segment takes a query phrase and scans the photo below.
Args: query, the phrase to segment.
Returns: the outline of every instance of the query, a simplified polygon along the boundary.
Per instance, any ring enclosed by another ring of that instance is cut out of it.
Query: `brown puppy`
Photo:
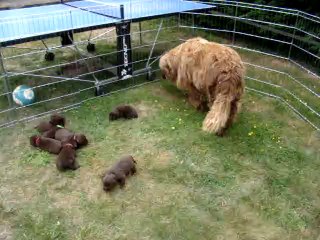
[[[35,128],[36,129],[41,133],[51,130],[53,127],[59,125],[64,127],[65,125],[65,118],[63,116],[56,114],[52,114],[50,118],[50,121],[43,121],[38,124]]]
[[[59,154],[60,151],[62,146],[60,141],[53,139],[35,135],[34,135],[30,137],[30,144],[33,146],[54,154]]]
[[[76,133],[74,136],[74,138],[76,141],[78,145],[78,148],[84,146],[86,146],[88,143],[88,141],[85,135],[84,134],[80,134]]]
[[[77,143],[77,147],[81,147],[87,145],[88,143],[88,141],[85,135],[83,134],[76,134],[73,132],[65,128],[60,128],[55,131],[55,136],[53,137],[57,140],[61,141],[65,141],[71,138],[73,138]]]
[[[102,179],[103,184],[103,188],[107,193],[107,191],[111,191],[117,184],[119,184],[121,188],[125,185],[125,180],[126,176],[135,174],[136,170],[136,162],[133,158],[133,157],[129,155],[123,157],[113,166],[106,172]]]
[[[62,144],[62,148],[57,158],[56,162],[56,166],[59,171],[71,170],[75,170],[79,168],[80,167],[77,161],[76,160],[76,150],[77,145],[76,141],[72,138],[71,138],[66,141],[63,141]]]
[[[121,118],[125,119],[129,119],[138,118],[138,114],[137,112],[132,106],[128,105],[118,105],[113,111],[109,113],[109,121],[111,121],[116,120]]]
[[[54,139],[55,137],[55,132],[56,132],[58,128],[55,126],[54,125],[51,129],[44,132],[42,134],[43,137],[50,138]]]

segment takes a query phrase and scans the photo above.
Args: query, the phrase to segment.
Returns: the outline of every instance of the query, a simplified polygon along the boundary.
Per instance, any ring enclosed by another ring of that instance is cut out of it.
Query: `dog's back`
[[[50,153],[57,154],[60,152],[62,145],[61,147],[61,142],[57,140],[40,136],[34,135],[30,137],[30,144],[35,147],[39,148]]]
[[[126,176],[130,174],[135,172],[135,166],[136,162],[133,158],[132,156],[128,155],[126,156],[124,156],[113,166],[111,168],[108,172],[108,173],[112,173],[117,174],[122,173],[126,175]]]
[[[109,113],[109,120],[111,121],[116,120],[121,118],[128,119],[138,118],[138,114],[136,110],[136,109],[129,105],[118,105],[113,111]]]
[[[42,133],[50,130],[53,126],[49,121],[43,121],[39,123],[35,128],[38,132]]]
[[[74,134],[72,131],[71,131],[65,128],[59,128],[61,129],[57,129],[57,131],[55,133],[55,139],[59,140],[60,141],[66,141],[75,135]]]
[[[122,188],[125,184],[125,179],[129,174],[133,175],[136,171],[136,167],[135,166],[136,162],[133,158],[132,156],[128,155],[123,157],[114,165],[106,172],[102,178],[103,185],[103,189],[108,192],[109,191],[113,189],[119,183]]]
[[[46,131],[42,133],[42,136],[45,137],[55,139],[55,135],[56,131],[60,128],[56,126],[53,126],[51,129]]]

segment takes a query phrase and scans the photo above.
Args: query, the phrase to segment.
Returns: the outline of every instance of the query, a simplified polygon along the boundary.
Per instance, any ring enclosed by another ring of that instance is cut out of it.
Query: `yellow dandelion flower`
[[[176,130],[175,129],[174,125],[173,127],[171,127],[172,130]]]
[[[248,136],[251,136],[255,133],[251,131],[251,132],[248,133]]]

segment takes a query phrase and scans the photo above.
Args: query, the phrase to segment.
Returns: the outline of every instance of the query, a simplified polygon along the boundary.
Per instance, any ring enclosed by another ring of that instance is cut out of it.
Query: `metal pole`
[[[124,15],[124,6],[122,3],[120,6],[120,15],[122,20],[124,20],[125,16]]]
[[[6,71],[3,59],[4,59],[3,56],[1,49],[0,47],[0,64],[1,70],[3,73],[4,78],[3,79],[4,85],[4,89],[6,93],[10,109],[13,105],[13,103],[12,98],[10,93],[11,91],[9,83],[9,80],[7,71]]]
[[[192,14],[192,35],[195,35],[195,27],[194,14]]]
[[[44,41],[45,40],[41,40],[41,41],[47,50],[49,49],[47,45]]]
[[[295,26],[294,29],[291,42],[288,54],[288,59],[290,59],[291,55],[292,48],[294,41],[297,27],[298,19],[299,19],[299,15],[300,11],[299,10],[296,16]]]
[[[146,69],[149,65],[149,63],[153,53],[155,45],[159,35],[161,28],[162,30],[163,19],[162,19],[160,24],[156,35],[154,41],[149,55],[148,60],[146,64]]]
[[[139,41],[139,45],[143,44],[142,43],[142,29],[141,22],[139,22],[139,34],[140,36]]]
[[[235,16],[234,21],[233,31],[232,40],[232,45],[234,45],[235,39],[236,26],[237,20],[236,18],[238,14],[238,1],[236,4]]]

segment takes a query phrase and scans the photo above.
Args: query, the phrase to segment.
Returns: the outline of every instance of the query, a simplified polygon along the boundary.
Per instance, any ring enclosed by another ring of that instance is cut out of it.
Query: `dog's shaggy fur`
[[[129,119],[138,118],[138,114],[137,112],[132,106],[128,105],[118,105],[113,111],[109,113],[109,121],[113,121],[121,118],[125,119]]]
[[[136,173],[136,162],[133,158],[133,157],[129,155],[123,157],[113,166],[106,172],[102,178],[103,188],[106,192],[110,191],[118,184],[119,184],[121,188],[125,185],[125,179],[128,175],[132,175]]]
[[[71,138],[72,138],[77,142],[77,146],[79,147],[86,146],[88,143],[88,141],[85,135],[83,134],[81,134],[75,133],[65,128],[60,128],[55,131],[55,136],[53,137],[57,140],[62,141],[66,141]]]
[[[228,47],[198,37],[189,40],[174,48],[162,56],[159,63],[163,78],[172,80],[179,89],[188,91],[188,99],[191,104],[199,110],[203,110],[210,109],[203,123],[202,130],[209,132],[213,132],[220,136],[222,136],[227,128],[231,126],[239,110],[240,104],[240,100],[244,92],[244,77],[245,69],[242,60],[236,51]]]
[[[46,132],[50,130],[56,126],[59,125],[64,127],[65,125],[65,118],[62,116],[58,114],[52,114],[50,117],[50,121],[43,121],[38,124],[35,128],[36,129],[41,133],[42,133]]]
[[[61,150],[62,146],[60,141],[54,139],[48,138],[41,136],[34,135],[30,137],[30,144],[35,147],[39,148],[50,153],[57,154],[59,154],[60,150]]]
[[[56,166],[59,171],[71,170],[75,170],[79,168],[80,167],[77,161],[76,160],[76,150],[77,144],[75,140],[71,137],[70,139],[61,143],[62,145],[61,151],[60,152],[57,158],[56,162]]]

